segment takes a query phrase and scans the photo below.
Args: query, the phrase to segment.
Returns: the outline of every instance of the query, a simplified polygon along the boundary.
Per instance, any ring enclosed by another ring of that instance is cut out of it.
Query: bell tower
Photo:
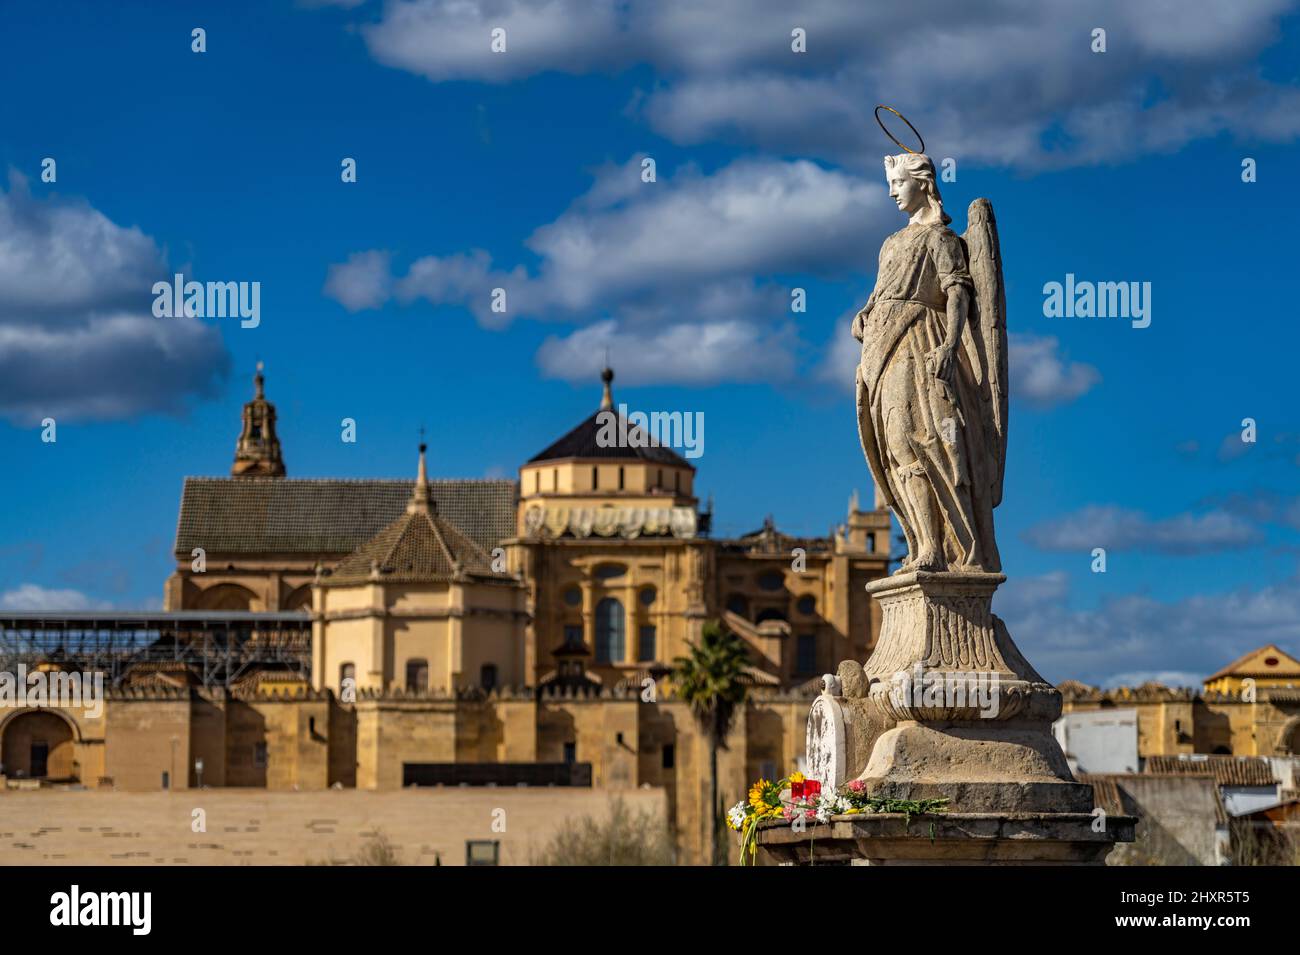
[[[242,426],[231,471],[232,477],[283,477],[286,473],[281,454],[280,444],[275,430],[276,414],[274,405],[265,399],[264,390],[263,363],[258,361],[254,378],[255,392],[253,399],[244,405],[242,416]]]

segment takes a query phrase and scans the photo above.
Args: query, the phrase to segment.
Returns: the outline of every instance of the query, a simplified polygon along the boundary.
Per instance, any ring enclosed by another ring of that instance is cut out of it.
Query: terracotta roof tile
[[[381,580],[395,582],[417,582],[448,581],[462,574],[495,579],[513,583],[514,579],[493,574],[487,553],[449,522],[437,515],[424,512],[407,512],[391,523],[341,562],[322,582],[326,585],[354,584],[370,580],[373,568],[378,567]]]
[[[1278,782],[1268,761],[1259,757],[1242,757],[1226,755],[1159,755],[1147,757],[1144,769],[1147,774],[1182,775],[1213,775],[1220,786],[1276,786]]]
[[[403,514],[412,494],[413,480],[367,480],[187,477],[184,482],[174,553],[188,559],[194,547],[202,547],[209,555],[254,553],[347,555]],[[431,494],[440,514],[463,531],[479,547],[487,551],[515,533],[517,486],[513,480],[430,480]]]

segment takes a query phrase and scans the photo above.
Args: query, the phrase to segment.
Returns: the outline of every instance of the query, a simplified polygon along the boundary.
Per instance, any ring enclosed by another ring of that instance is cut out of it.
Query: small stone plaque
[[[812,705],[807,722],[806,747],[808,770],[808,777],[819,781],[824,791],[832,791],[844,782],[846,749],[843,711],[833,692],[838,689],[838,679],[828,674],[825,679],[827,687]]]

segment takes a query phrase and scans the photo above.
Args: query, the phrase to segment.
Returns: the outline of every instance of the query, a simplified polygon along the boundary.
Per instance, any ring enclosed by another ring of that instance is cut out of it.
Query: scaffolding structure
[[[0,670],[14,672],[20,663],[29,669],[50,664],[64,670],[104,673],[106,686],[119,687],[141,664],[182,664],[194,673],[202,687],[230,687],[246,675],[261,670],[287,671],[310,681],[311,655],[311,618],[307,612],[198,611],[153,612],[57,611],[49,612],[7,612],[0,614]]]

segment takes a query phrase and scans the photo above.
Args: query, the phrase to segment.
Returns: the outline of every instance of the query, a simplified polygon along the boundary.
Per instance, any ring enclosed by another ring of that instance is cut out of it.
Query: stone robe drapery
[[[877,285],[853,326],[863,345],[857,376],[857,397],[860,437],[874,479],[898,517],[914,559],[920,540],[930,536],[903,488],[907,476],[923,475],[928,483],[943,526],[934,547],[949,568],[1001,571],[993,530],[992,468],[998,465],[985,459],[986,399],[971,363],[971,315],[953,353],[951,383],[942,382],[927,366],[926,355],[946,341],[948,291],[959,284],[974,292],[962,240],[946,226],[911,224],[887,238],[881,249]],[[885,433],[892,413],[909,423],[905,439],[917,462],[906,468],[891,455]]]

